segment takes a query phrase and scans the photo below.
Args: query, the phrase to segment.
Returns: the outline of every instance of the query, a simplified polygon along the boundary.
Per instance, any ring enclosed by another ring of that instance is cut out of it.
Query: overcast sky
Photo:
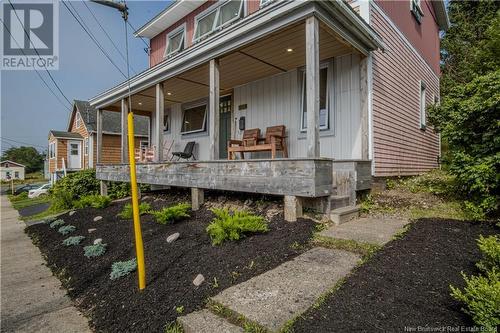
[[[67,130],[69,107],[65,107],[53,96],[34,71],[1,71],[1,152],[10,147],[23,145],[9,140],[24,142],[34,146],[40,150],[46,149],[48,131],[52,129],[59,130]],[[59,69],[50,72],[69,100],[77,99],[87,100],[102,91],[123,81],[124,77],[105,57],[67,10],[63,4],[59,4],[59,56],[60,60]],[[125,45],[124,24],[119,11],[93,3],[87,2],[87,4],[123,54],[125,54]],[[127,1],[129,8],[129,21],[137,29],[167,6],[171,1]],[[126,73],[124,61],[95,21],[90,12],[81,1],[72,1],[71,3],[79,13],[116,64]],[[130,63],[133,69],[139,73],[148,67],[148,57],[144,50],[145,45],[139,38],[135,38],[129,26]],[[44,71],[39,71],[49,84],[51,80]]]

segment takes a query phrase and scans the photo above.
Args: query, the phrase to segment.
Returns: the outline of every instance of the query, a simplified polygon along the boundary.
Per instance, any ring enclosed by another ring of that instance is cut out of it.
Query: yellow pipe
[[[146,285],[144,254],[142,235],[140,222],[137,181],[136,172],[134,138],[134,121],[133,112],[128,112],[128,142],[129,152],[130,174],[130,178],[132,197],[133,216],[134,226],[135,242],[138,270],[139,290],[143,290]]]

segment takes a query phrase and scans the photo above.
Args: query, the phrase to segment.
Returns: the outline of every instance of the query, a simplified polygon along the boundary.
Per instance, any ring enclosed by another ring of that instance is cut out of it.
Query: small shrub
[[[50,217],[43,220],[44,225],[45,224],[50,224],[58,219],[54,217]]]
[[[88,207],[97,208],[99,209],[107,207],[111,202],[111,198],[107,196],[95,195],[87,195],[89,196],[84,196],[80,199],[74,203],[74,207],[77,208],[84,208]]]
[[[488,237],[483,237],[481,234],[477,242],[483,257],[481,261],[476,265],[483,271],[487,271],[492,270],[496,268],[500,271],[500,239],[497,235],[493,235]]]
[[[24,200],[28,199],[28,192],[23,192],[17,195],[9,195],[9,198],[11,202],[15,202]]]
[[[58,231],[60,234],[65,235],[70,233],[76,230],[76,227],[72,225],[66,225],[59,228]]]
[[[61,219],[58,219],[50,223],[50,228],[55,229],[53,228],[59,227],[65,224],[65,221]]]
[[[179,204],[169,207],[164,208],[158,211],[153,211],[151,212],[154,216],[157,222],[161,224],[166,224],[173,221],[179,220],[190,217],[189,213],[190,205],[186,203],[179,203]]]
[[[83,239],[84,241],[85,237],[83,236],[74,236],[66,238],[62,242],[62,244],[66,246],[74,246],[80,244]]]
[[[134,259],[128,260],[129,261],[116,262],[112,264],[112,270],[110,274],[110,280],[114,280],[127,275],[136,270],[137,266],[137,262],[135,257]]]
[[[104,244],[98,243],[100,244],[96,244],[87,246],[84,247],[84,253],[85,257],[89,258],[96,257],[103,255],[106,251],[106,244]]]
[[[178,314],[182,314],[184,311],[184,306],[178,306],[176,307],[175,308],[175,309]]]
[[[216,216],[206,229],[212,240],[212,245],[220,245],[226,240],[239,240],[245,233],[267,232],[269,229],[267,223],[263,217],[255,215],[245,211],[235,211],[231,212],[227,209],[212,209],[212,211]]]
[[[126,219],[132,219],[133,217],[133,209],[132,204],[129,203],[124,206],[124,207],[122,211],[117,215],[121,218]],[[150,212],[152,208],[150,204],[146,202],[144,202],[139,204],[139,215],[143,215],[148,213]]]

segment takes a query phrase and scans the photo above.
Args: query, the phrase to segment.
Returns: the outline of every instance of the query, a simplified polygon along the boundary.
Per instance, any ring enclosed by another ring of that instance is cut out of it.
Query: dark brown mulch
[[[293,332],[406,332],[405,328],[431,327],[436,328],[444,327],[473,326],[469,318],[460,311],[461,305],[450,296],[449,284],[460,287],[464,285],[460,272],[463,271],[467,274],[478,273],[475,264],[481,257],[475,240],[481,235],[498,234],[499,228],[492,224],[433,219],[423,219],[416,222],[403,238],[390,243],[351,275],[342,287],[325,301],[319,308],[310,310],[294,324]]]
[[[66,247],[60,243],[68,236],[62,236],[45,224],[32,225],[26,229],[46,257],[48,264],[60,277],[78,308],[89,317],[94,330],[105,332],[162,332],[166,323],[174,320],[179,315],[174,308],[184,306],[184,314],[203,308],[206,300],[226,288],[269,270],[305,251],[303,247],[291,246],[296,242],[302,245],[306,244],[314,228],[314,221],[300,220],[296,223],[286,223],[280,214],[271,220],[269,233],[250,236],[236,242],[229,242],[217,247],[212,246],[205,229],[213,217],[213,213],[205,208],[193,213],[190,219],[170,225],[159,225],[148,215],[142,217],[142,229],[145,248],[147,276],[147,288],[142,292],[137,291],[137,276],[135,272],[129,276],[112,281],[109,276],[113,262],[127,260],[135,257],[132,221],[116,218],[126,202],[120,202],[102,210],[90,209],[78,210],[73,216],[65,215],[61,217],[69,224],[76,226],[77,230],[70,235],[83,235],[87,237],[80,246]],[[186,192],[179,191],[175,195],[151,196],[147,201],[157,208],[183,201],[188,201],[189,197]],[[107,251],[102,257],[87,259],[83,254],[83,246],[91,244],[95,238],[102,238],[107,245]],[[205,281],[198,289],[191,282],[200,273],[204,275]],[[180,238],[170,245],[166,241],[167,236],[176,232],[180,232]],[[104,219],[93,223],[93,218],[99,214]],[[97,228],[95,232],[88,234],[88,228]],[[153,201],[160,196],[162,201]]]

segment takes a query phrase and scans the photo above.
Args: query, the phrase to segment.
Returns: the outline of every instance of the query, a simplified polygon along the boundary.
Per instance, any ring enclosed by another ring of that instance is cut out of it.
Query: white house
[[[0,179],[2,180],[6,180],[19,179],[24,180],[25,178],[25,166],[19,163],[14,162],[9,160],[5,160],[0,162]]]

